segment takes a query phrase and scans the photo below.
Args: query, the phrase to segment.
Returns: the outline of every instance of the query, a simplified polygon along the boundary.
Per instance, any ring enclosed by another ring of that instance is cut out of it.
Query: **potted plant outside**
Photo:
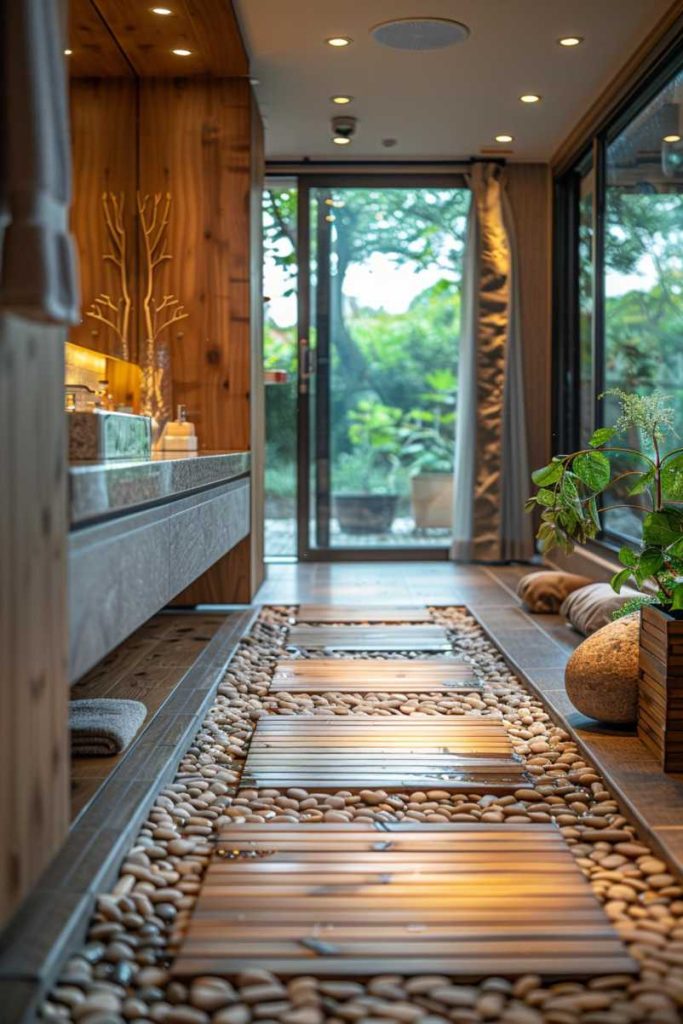
[[[527,503],[527,509],[540,509],[541,521],[537,536],[544,554],[557,545],[566,552],[572,551],[575,543],[593,539],[601,529],[601,513],[612,508],[629,508],[638,514],[641,543],[623,546],[618,553],[622,568],[610,581],[617,592],[630,580],[649,592],[625,604],[620,615],[641,608],[638,727],[639,738],[656,754],[665,771],[683,770],[683,448],[667,446],[673,430],[674,410],[660,392],[641,397],[613,389],[605,393],[616,397],[621,410],[614,426],[596,429],[586,449],[555,457],[531,476],[538,489]],[[637,444],[621,445],[612,440],[622,434]]]
[[[349,415],[350,425],[347,433],[352,446],[351,452],[341,454],[338,463],[333,470],[333,510],[342,531],[351,534],[386,533],[390,531],[395,518],[398,499],[395,483],[395,477],[400,465],[399,454],[401,445],[399,427],[402,414],[400,409],[384,405],[375,399],[361,399]]]
[[[402,459],[411,469],[411,498],[413,518],[417,529],[447,529],[453,525],[453,473],[456,376],[449,370],[437,370],[427,376],[426,380],[430,390],[421,396],[425,407],[413,409],[406,415],[402,430]]]

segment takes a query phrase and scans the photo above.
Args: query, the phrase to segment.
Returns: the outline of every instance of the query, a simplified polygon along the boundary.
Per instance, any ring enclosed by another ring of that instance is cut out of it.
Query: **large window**
[[[667,394],[677,410],[677,433],[683,439],[683,69],[654,82],[621,113],[617,121],[595,138],[591,152],[562,180],[563,212],[571,228],[563,233],[571,251],[560,253],[559,266],[565,266],[568,294],[566,323],[558,324],[559,362],[565,371],[557,392],[558,402],[568,403],[571,415],[562,417],[568,436],[561,439],[563,448],[586,442],[594,428],[614,419],[613,398],[599,399],[601,393],[613,388],[644,394],[659,389]],[[634,533],[636,512],[616,507],[603,516],[604,538],[627,538]],[[614,492],[609,503],[618,506],[620,494]]]

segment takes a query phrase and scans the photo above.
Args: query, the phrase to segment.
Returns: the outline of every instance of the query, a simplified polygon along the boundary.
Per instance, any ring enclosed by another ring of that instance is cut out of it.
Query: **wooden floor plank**
[[[296,625],[289,628],[287,639],[288,646],[300,649],[317,649],[357,651],[452,651],[452,646],[445,628],[437,625],[388,625],[379,627],[351,625],[323,626],[307,625]]]
[[[376,623],[380,624],[393,623],[434,623],[427,606],[388,607],[385,605],[366,606],[360,605],[338,605],[302,604],[290,619],[290,623],[320,623],[349,624]]]
[[[242,776],[242,785],[251,788],[286,788],[301,786],[310,790],[358,790],[369,788],[392,790],[435,788],[489,792],[508,792],[524,785],[525,777],[522,765],[515,759],[510,741],[500,719],[471,716],[430,716],[392,717],[315,715],[288,717],[262,715],[257,722]]]
[[[447,691],[470,692],[483,689],[483,684],[468,664],[459,658],[394,659],[384,661],[363,659],[355,660],[337,658],[284,659],[278,662],[270,687],[271,692],[302,692],[311,693],[344,692],[418,693]]]
[[[281,975],[358,977],[389,973],[443,973],[460,980],[493,974],[583,978],[606,973],[634,973],[636,969],[558,830],[554,825],[420,824],[389,831],[387,840],[378,839],[379,829],[354,825],[299,825],[280,823],[276,826],[234,825],[221,834],[195,909],[171,972],[178,979],[207,974],[229,977],[241,971],[262,967]]]

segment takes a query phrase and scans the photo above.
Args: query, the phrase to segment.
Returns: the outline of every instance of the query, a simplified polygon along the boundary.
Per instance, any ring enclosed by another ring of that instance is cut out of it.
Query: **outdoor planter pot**
[[[665,771],[683,771],[683,612],[667,612],[658,606],[651,605],[641,608],[639,664],[638,736],[655,755]]]
[[[411,493],[412,509],[416,528],[420,529],[437,528],[451,528],[453,520],[453,474],[449,472],[424,472],[414,475],[411,479]]]
[[[398,495],[392,494],[350,494],[348,495],[336,495],[333,500],[334,515],[337,517],[341,531],[351,534],[389,533],[395,517]]]

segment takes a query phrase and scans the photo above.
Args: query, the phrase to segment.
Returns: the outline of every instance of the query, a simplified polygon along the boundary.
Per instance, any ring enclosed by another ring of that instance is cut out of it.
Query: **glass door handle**
[[[315,351],[311,349],[307,338],[301,338],[299,341],[299,393],[304,394],[308,393],[309,382],[316,372],[316,364]]]

